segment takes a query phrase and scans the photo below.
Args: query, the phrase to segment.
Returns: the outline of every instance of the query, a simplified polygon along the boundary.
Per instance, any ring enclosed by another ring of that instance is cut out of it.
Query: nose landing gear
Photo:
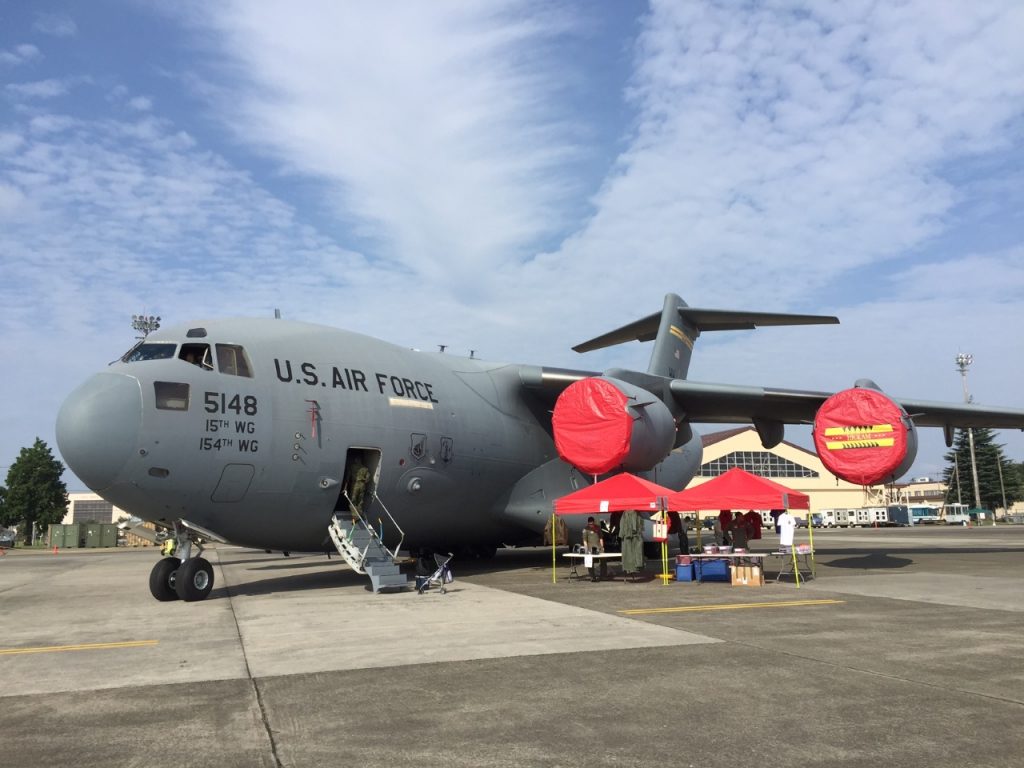
[[[162,558],[154,565],[149,578],[150,591],[154,598],[160,601],[170,601],[178,599],[188,602],[193,602],[206,599],[212,590],[214,582],[214,576],[211,564],[201,556],[202,546],[198,538],[193,542],[192,532],[179,521],[175,521],[173,533],[165,540],[163,550],[166,556]]]

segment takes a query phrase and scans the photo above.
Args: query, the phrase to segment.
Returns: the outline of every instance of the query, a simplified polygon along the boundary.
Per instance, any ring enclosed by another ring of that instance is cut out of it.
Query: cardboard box
[[[731,567],[731,584],[734,586],[763,586],[764,582],[763,572],[760,566],[745,566],[735,565]]]
[[[756,565],[747,567],[750,573],[749,580],[747,586],[754,586],[759,587],[764,585],[764,577],[762,568]]]
[[[730,566],[731,576],[731,586],[738,586],[745,585],[747,582],[749,569],[747,566],[735,565]]]

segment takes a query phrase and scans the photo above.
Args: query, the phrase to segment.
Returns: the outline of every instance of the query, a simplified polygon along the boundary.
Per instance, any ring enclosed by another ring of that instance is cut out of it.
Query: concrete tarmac
[[[816,579],[799,585],[771,581],[779,561],[770,562],[765,587],[644,581],[567,582],[568,567],[559,563],[553,584],[550,549],[506,550],[488,564],[452,561],[457,578],[446,593],[375,595],[335,557],[274,555],[229,547],[208,550],[217,584],[204,603],[158,603],[148,595],[148,573],[159,554],[150,549],[7,553],[0,563],[0,764],[14,768],[74,764],[78,766],[654,766],[1019,766],[1024,764],[1024,589],[1024,527],[816,530]],[[770,534],[754,549],[771,550],[777,542]]]

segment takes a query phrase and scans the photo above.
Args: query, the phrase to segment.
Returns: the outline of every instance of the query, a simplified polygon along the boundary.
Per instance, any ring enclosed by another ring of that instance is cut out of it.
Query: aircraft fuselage
[[[530,532],[502,517],[496,505],[519,478],[556,456],[551,438],[520,395],[519,368],[406,349],[346,331],[279,320],[197,322],[207,335],[189,338],[185,327],[150,335],[145,345],[174,344],[210,347],[210,368],[181,359],[181,345],[168,357],[117,362],[87,382],[65,404],[57,425],[62,451],[73,470],[84,464],[83,480],[116,505],[148,521],[186,519],[241,545],[298,551],[323,549],[327,525],[337,505],[350,448],[380,457],[374,491],[405,532],[407,545],[457,544],[461,541],[515,542]],[[90,462],[110,462],[109,457],[78,457],[78,451],[104,452],[75,434],[99,435],[116,423],[118,470],[89,473]],[[245,356],[249,375],[232,375],[213,363],[225,347]],[[369,506],[368,515],[388,527],[387,516]]]

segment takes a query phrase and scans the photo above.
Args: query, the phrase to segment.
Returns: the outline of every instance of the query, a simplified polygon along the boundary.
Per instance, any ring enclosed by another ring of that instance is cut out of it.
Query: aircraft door
[[[369,522],[379,480],[381,463],[381,451],[375,448],[351,447],[347,450],[342,484],[333,511],[344,515],[363,516]]]

